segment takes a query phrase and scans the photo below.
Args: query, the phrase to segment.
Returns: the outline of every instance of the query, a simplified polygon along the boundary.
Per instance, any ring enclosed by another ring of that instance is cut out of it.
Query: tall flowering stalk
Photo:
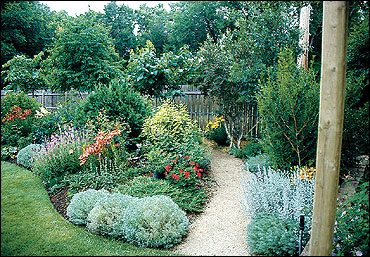
[[[80,164],[81,166],[85,164],[90,154],[98,155],[100,154],[105,150],[107,150],[106,145],[111,145],[112,150],[113,150],[115,146],[119,146],[119,143],[115,144],[112,144],[111,139],[116,135],[120,135],[122,131],[123,130],[117,129],[116,129],[112,131],[108,133],[107,133],[103,131],[99,131],[97,136],[95,137],[95,141],[93,144],[85,146],[83,152],[78,159],[80,160]]]
[[[91,141],[91,138],[86,131],[76,129],[72,126],[64,126],[63,128],[59,126],[59,131],[43,142],[44,147],[35,157],[33,168],[36,174],[40,175],[47,187],[51,187],[63,179],[66,173],[76,173],[81,170],[78,158],[82,150],[84,145]]]

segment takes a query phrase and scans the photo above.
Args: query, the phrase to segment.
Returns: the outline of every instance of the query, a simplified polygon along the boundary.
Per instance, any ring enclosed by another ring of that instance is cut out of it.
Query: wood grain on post
[[[348,12],[348,2],[336,1],[324,1],[323,6],[322,60],[321,69],[320,100],[320,105],[316,162],[316,166],[317,172],[316,177],[311,237],[309,251],[309,255],[318,256],[331,256],[334,225],[336,212],[339,176],[343,126],[344,110],[347,42]]]

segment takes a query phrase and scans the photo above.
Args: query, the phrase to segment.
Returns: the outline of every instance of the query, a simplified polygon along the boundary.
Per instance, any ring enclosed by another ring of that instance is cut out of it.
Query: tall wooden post
[[[300,15],[300,22],[299,26],[300,30],[299,45],[302,51],[302,52],[298,57],[297,64],[298,62],[298,67],[304,67],[306,71],[308,68],[308,56],[309,36],[309,27],[310,13],[311,7],[309,3],[308,5],[301,8]]]
[[[322,60],[321,69],[320,102],[316,163],[317,172],[316,176],[314,202],[312,222],[311,243],[309,250],[309,255],[318,256],[331,256],[333,235],[337,203],[342,138],[344,111],[346,62],[347,46],[348,8],[348,2],[336,1],[324,1],[323,6]]]

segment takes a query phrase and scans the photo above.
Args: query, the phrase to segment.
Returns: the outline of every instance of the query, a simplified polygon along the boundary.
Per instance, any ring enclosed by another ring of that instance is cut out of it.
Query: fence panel
[[[204,130],[209,121],[214,121],[217,114],[218,116],[219,107],[216,102],[209,97],[201,93],[201,91],[196,87],[188,85],[183,85],[182,89],[185,95],[184,97],[182,96],[175,97],[174,100],[177,103],[182,103],[186,105],[191,118],[198,121],[199,126]],[[33,94],[29,92],[28,96],[33,97],[40,103],[44,105],[49,111],[53,111],[58,107],[58,102],[62,100],[65,101],[72,98],[87,98],[88,93],[55,92],[48,90],[36,90]],[[248,136],[255,137],[259,137],[260,128],[258,118],[257,109],[250,106],[243,115],[246,115]],[[162,102],[158,99],[153,99],[153,107],[156,109]],[[1,90],[1,98],[5,97],[5,90]]]

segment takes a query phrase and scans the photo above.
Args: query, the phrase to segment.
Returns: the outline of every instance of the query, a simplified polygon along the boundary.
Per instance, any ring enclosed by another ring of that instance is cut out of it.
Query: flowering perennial
[[[122,130],[118,129],[116,129],[112,131],[108,133],[107,133],[103,131],[99,131],[97,136],[95,137],[95,141],[92,145],[88,145],[84,148],[83,153],[79,158],[81,167],[85,163],[89,155],[92,154],[97,155],[101,153],[102,151],[106,149],[105,146],[111,144],[110,140],[116,135],[117,135],[121,134]],[[119,144],[114,145],[118,147]]]
[[[173,182],[182,184],[186,185],[195,184],[198,178],[202,176],[204,169],[200,168],[198,163],[191,161],[189,156],[179,156],[175,158],[176,159],[170,161],[170,162],[165,168],[164,174],[166,179],[168,179]]]
[[[22,108],[21,108],[17,106],[13,106],[13,112],[11,113],[7,113],[5,117],[5,118],[2,119],[2,122],[10,121],[14,120],[18,118],[19,119],[24,119],[33,112],[29,109],[28,109],[23,112],[22,113]]]

